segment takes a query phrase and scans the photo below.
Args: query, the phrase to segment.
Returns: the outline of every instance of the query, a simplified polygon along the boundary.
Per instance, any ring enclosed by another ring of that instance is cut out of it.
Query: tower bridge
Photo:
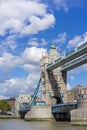
[[[53,114],[62,112],[61,113],[69,111],[73,109],[77,108],[77,103],[71,103],[71,104],[67,102],[67,71],[68,71],[81,65],[87,63],[87,42],[82,45],[78,47],[74,50],[67,54],[65,54],[62,56],[60,56],[56,50],[56,48],[53,44],[51,47],[50,52],[46,54],[46,55],[41,58],[41,65],[40,63],[41,71],[41,77],[38,84],[36,89],[35,90],[34,94],[29,103],[26,107],[20,110],[19,109],[19,113],[22,113],[24,109],[24,113],[28,112],[28,111],[32,105],[33,102],[36,96],[41,82],[41,95],[42,101],[46,102],[45,103],[45,107],[49,106],[51,107],[51,111]]]
[[[46,56],[42,57],[41,62],[41,79],[42,83],[41,81],[42,93],[42,101],[43,99],[46,103],[47,104],[52,105],[62,103],[67,103],[67,81],[66,83],[67,75],[67,71],[68,71],[81,65],[87,63],[87,42],[85,43],[69,53],[62,55],[64,56],[59,56],[59,55],[56,50],[56,47],[54,45],[52,46],[50,51]]]

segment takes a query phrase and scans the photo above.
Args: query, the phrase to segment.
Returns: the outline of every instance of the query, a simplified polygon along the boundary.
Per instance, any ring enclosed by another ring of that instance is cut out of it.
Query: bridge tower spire
[[[50,50],[49,53],[48,53],[44,56],[42,57],[41,62],[41,84],[42,100],[46,102],[47,105],[52,105],[58,103],[56,104],[61,103],[66,103],[67,101],[67,94],[66,79],[67,75],[66,72],[61,72],[60,69],[62,67],[59,67],[56,69],[48,71],[46,69],[47,64],[54,62],[56,62],[54,61],[60,57],[57,51],[56,52],[56,47],[53,45],[52,45]]]

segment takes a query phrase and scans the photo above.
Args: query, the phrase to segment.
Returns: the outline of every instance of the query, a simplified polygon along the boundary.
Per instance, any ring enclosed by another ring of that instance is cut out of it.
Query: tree
[[[9,111],[11,109],[10,105],[7,101],[3,99],[4,100],[0,100],[0,109],[2,112],[5,111]]]

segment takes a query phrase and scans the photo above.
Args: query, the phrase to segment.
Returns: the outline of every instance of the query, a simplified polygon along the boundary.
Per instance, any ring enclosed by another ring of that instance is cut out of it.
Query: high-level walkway
[[[53,62],[51,62],[51,63],[47,65],[46,69],[48,70],[52,70],[58,67],[62,66],[62,70],[61,68],[62,71],[65,70],[66,67],[64,66],[67,66],[67,71],[69,67],[69,71],[70,69],[70,65],[72,70],[73,67],[74,69],[76,64],[76,67],[79,66],[84,63],[87,63],[87,55],[84,54],[87,54],[87,42],[78,47],[74,50],[69,53],[68,53],[63,56],[62,56]],[[80,58],[80,56],[81,56],[84,55],[84,57]],[[74,65],[73,66],[69,64],[73,64],[74,62]],[[79,60],[80,62],[78,65]]]

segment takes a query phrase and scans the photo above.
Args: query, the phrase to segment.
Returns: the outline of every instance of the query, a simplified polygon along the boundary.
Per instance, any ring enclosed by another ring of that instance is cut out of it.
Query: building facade
[[[73,101],[78,100],[87,99],[87,86],[84,86],[78,85],[72,89],[68,91],[67,92],[67,101],[70,102],[75,102]]]
[[[27,106],[30,100],[31,100],[31,96],[30,95],[20,94],[22,95],[18,95],[20,96],[16,98],[15,103],[15,112],[16,116],[20,116],[19,115],[18,111],[20,110],[22,106]]]

